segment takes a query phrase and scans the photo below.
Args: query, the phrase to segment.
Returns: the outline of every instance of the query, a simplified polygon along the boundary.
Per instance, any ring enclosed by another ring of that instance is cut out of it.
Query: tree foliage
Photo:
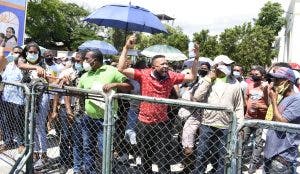
[[[255,24],[264,27],[268,27],[272,30],[273,30],[276,36],[278,33],[284,25],[285,24],[285,20],[283,16],[284,11],[279,3],[271,3],[270,1],[268,2],[267,2],[261,10],[259,14],[258,13],[258,18],[255,22]]]
[[[209,34],[209,30],[202,30],[199,32],[193,34],[194,39],[192,40],[200,45],[200,56],[205,57],[213,58],[219,54],[219,48],[218,37],[216,36],[210,36]]]
[[[265,66],[270,65],[273,58],[277,56],[278,52],[272,46],[278,33],[284,25],[283,11],[280,5],[281,4],[268,2],[264,6],[261,10],[258,16],[258,19],[254,20],[254,25],[250,22],[231,28],[225,29],[218,37],[209,35],[209,30],[202,30],[198,33],[194,33],[194,41],[200,43],[200,55],[203,56],[213,58],[219,54],[223,54],[228,56],[232,59],[238,64],[242,65],[248,71],[252,65],[260,65]]]
[[[39,1],[29,1],[28,3],[26,25],[26,32],[33,40],[42,45],[48,48],[54,48],[56,42],[62,42],[64,45],[64,47],[70,50],[76,49],[80,44],[86,40],[91,39],[97,39],[96,28],[94,25],[84,23],[80,20],[89,14],[89,12],[81,7],[73,3],[65,3],[59,0],[41,0]]]

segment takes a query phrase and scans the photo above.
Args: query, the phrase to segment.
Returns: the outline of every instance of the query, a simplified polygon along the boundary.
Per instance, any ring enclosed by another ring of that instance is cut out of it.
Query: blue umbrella
[[[118,52],[114,46],[109,43],[105,42],[106,41],[94,40],[90,40],[88,41],[87,41],[82,44],[78,47],[79,50],[90,49],[97,49],[101,51],[103,53],[101,54],[110,55],[114,55],[118,54]]]
[[[137,31],[151,33],[167,33],[166,29],[158,18],[152,13],[148,10],[144,8],[137,6],[132,6],[130,3],[129,6],[125,5],[107,5],[100,8],[95,11],[83,20],[85,21],[96,24],[100,26],[104,26],[122,29],[127,33],[127,31]]]

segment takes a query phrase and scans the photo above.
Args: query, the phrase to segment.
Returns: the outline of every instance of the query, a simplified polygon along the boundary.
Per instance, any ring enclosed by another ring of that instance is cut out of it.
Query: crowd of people
[[[80,50],[73,57],[56,58],[53,51],[47,50],[43,54],[36,43],[28,43],[24,49],[18,46],[14,46],[11,53],[4,58],[3,47],[0,47],[1,74],[3,81],[29,83],[33,80],[37,79],[50,84],[74,86],[81,89],[90,89],[105,92],[119,92],[161,98],[170,98],[175,95],[179,99],[227,107],[233,111],[239,126],[246,119],[270,120],[287,123],[300,124],[300,107],[299,80],[287,63],[278,63],[267,69],[258,65],[253,65],[249,73],[245,72],[243,67],[237,64],[227,56],[221,55],[214,57],[213,64],[199,60],[199,45],[195,44],[194,50],[195,58],[190,69],[186,69],[181,72],[170,67],[164,55],[155,55],[148,66],[146,61],[137,61],[133,66],[128,57],[128,50],[134,48],[136,39],[133,34],[128,39],[115,66],[104,64],[102,53],[98,50]],[[44,92],[38,96],[36,106],[34,148],[33,158],[35,171],[43,168],[49,159],[47,155],[49,133],[55,135],[54,123],[59,122],[60,143],[59,144],[61,170],[63,174],[71,167],[74,173],[102,173],[97,164],[97,160],[101,160],[103,148],[103,121],[105,106],[95,99],[51,93],[49,87],[48,92]],[[177,118],[181,120],[180,140],[182,153],[182,163],[187,173],[225,173],[227,151],[226,147],[230,124],[232,124],[232,115],[225,111],[181,107],[172,113]],[[134,155],[141,157],[141,163],[138,168],[141,173],[153,173],[152,164],[157,164],[159,173],[171,173],[170,161],[173,157],[171,151],[174,124],[168,105],[148,102],[130,100],[127,108],[125,125],[122,133],[128,140]],[[266,173],[296,173],[299,141],[299,134],[286,133],[273,130],[268,130],[264,139],[262,129],[254,127],[244,127],[242,131],[243,145],[246,146],[252,138],[255,142],[248,168],[248,173],[254,173],[261,165],[260,161],[264,160],[264,169]],[[24,92],[19,86],[5,85],[1,94],[0,128],[3,135],[3,143],[0,152],[17,147],[19,153],[23,153],[25,146],[24,141],[25,97]],[[185,162],[194,155],[195,160]],[[207,165],[211,163],[211,168],[208,172]],[[119,129],[117,123],[114,129]]]

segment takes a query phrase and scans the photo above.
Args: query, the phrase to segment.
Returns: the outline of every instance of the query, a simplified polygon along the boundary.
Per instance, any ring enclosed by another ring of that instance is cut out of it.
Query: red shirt
[[[143,70],[135,69],[134,72],[134,79],[138,81],[140,84],[141,91],[141,95],[146,96],[162,98],[169,98],[170,93],[174,85],[177,84],[182,83],[185,75],[180,73],[176,73],[171,71],[168,71],[168,78],[165,79],[161,81],[156,78],[153,74],[153,69],[148,68],[150,69],[141,69]],[[145,102],[141,102],[140,107],[139,117],[138,117],[140,121],[148,124],[155,123],[163,122],[168,120],[167,111],[167,105],[165,104],[161,104]]]
[[[255,109],[251,107],[252,103],[259,103],[262,105],[266,106],[266,108],[268,107],[268,104],[265,102],[268,101],[267,84],[262,84],[258,86],[255,86],[255,83],[252,83],[248,85],[246,92],[248,99],[246,102],[247,106],[245,117],[249,119],[265,119],[265,118],[267,110],[268,109],[262,109],[263,108]]]

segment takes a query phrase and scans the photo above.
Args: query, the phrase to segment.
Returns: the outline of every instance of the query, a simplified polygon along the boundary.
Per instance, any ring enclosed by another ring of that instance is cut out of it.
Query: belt
[[[277,155],[274,157],[274,161],[275,160],[286,166],[291,166],[291,162],[286,160],[285,158],[279,155]]]

